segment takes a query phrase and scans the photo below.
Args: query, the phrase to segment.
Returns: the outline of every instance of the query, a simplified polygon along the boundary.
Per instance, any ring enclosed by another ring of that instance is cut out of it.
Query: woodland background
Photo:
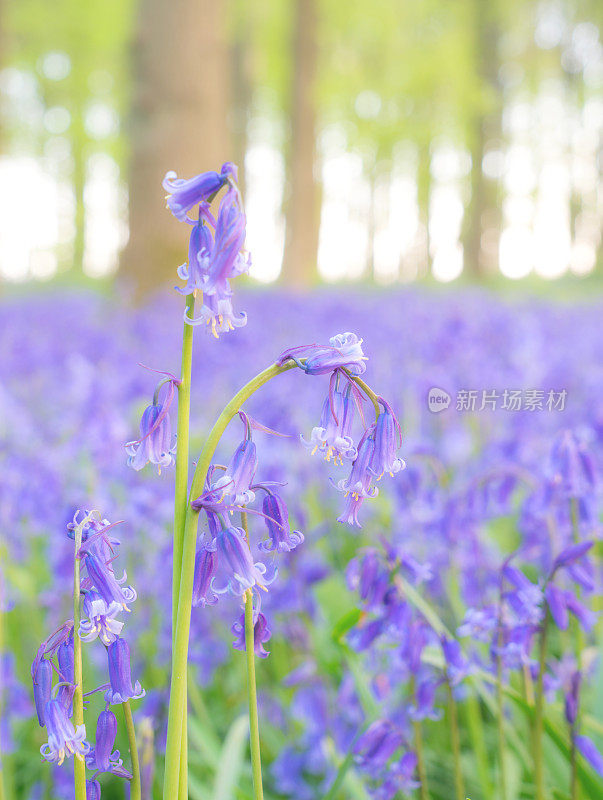
[[[601,263],[601,187],[603,52],[600,37],[603,6],[594,0],[371,0],[221,0],[1,0],[0,273],[6,285],[31,280],[117,279],[127,291],[144,295],[173,280],[186,248],[181,227],[166,210],[161,180],[168,168],[185,177],[230,160],[237,162],[248,209],[248,245],[254,260],[251,278],[303,288],[321,281],[375,280],[384,283],[421,279],[498,281],[502,278],[587,276],[596,281]]]

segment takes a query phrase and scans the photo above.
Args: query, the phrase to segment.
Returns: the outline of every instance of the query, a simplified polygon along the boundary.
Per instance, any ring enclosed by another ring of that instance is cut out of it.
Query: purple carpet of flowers
[[[354,478],[366,442],[345,410],[353,401],[345,387],[334,387],[331,403],[325,402],[329,379],[292,370],[244,406],[253,421],[254,471],[246,460],[252,431],[235,418],[217,454],[235,503],[247,503],[252,479],[269,487],[281,484],[287,507],[269,490],[258,495],[265,517],[249,515],[265,563],[245,565],[262,591],[261,612],[254,617],[256,654],[264,657],[258,670],[267,798],[390,798],[416,794],[426,768],[431,798],[452,798],[454,768],[448,721],[455,712],[467,797],[496,797],[496,676],[505,684],[507,797],[529,797],[533,769],[529,748],[531,700],[540,683],[547,700],[546,767],[553,785],[567,786],[570,741],[580,754],[578,776],[593,798],[603,797],[602,725],[603,683],[597,649],[600,642],[601,477],[603,473],[603,365],[598,328],[603,309],[600,301],[569,306],[536,300],[509,303],[479,290],[438,295],[411,291],[325,290],[304,297],[268,290],[238,294],[237,304],[247,312],[247,325],[220,338],[195,336],[191,417],[193,460],[226,398],[288,348],[353,330],[362,335],[372,388],[387,400],[402,425],[402,448],[383,448],[369,486]],[[35,714],[59,715],[57,700],[32,696],[30,664],[42,641],[69,617],[73,575],[73,542],[64,534],[79,508],[94,508],[119,525],[119,559],[135,580],[137,597],[127,623],[136,696],[135,717],[142,735],[144,797],[160,797],[161,776],[153,775],[153,754],[164,748],[171,639],[171,559],[174,421],[162,429],[159,451],[146,435],[160,415],[168,381],[157,405],[149,406],[158,371],[179,372],[181,306],[174,297],[135,311],[93,294],[48,293],[4,301],[0,309],[0,512],[4,637],[0,639],[1,749],[11,800],[73,797],[72,771],[42,768],[37,751],[58,762],[64,752],[37,723]],[[237,596],[222,596],[214,609],[213,553],[227,560],[240,530],[232,527],[232,538],[198,550],[191,637],[191,730],[190,797],[211,797],[221,741],[245,707],[237,650],[244,649],[243,621]],[[92,561],[86,571],[93,594],[81,634],[122,642]],[[90,686],[106,680],[106,655],[86,652]],[[539,625],[551,620],[544,670],[539,669]],[[88,701],[105,720],[113,747],[115,723],[98,696]],[[379,419],[390,442],[398,435],[387,402]],[[423,731],[424,764],[417,764],[417,727]],[[124,791],[109,781],[103,785],[103,799]],[[93,600],[111,617],[102,630]],[[370,499],[359,510],[350,507],[359,492]],[[65,736],[86,752],[73,725]],[[242,767],[241,786],[250,786],[250,775]],[[121,702],[120,685],[106,690]],[[157,468],[137,469],[150,457]],[[241,592],[254,584],[238,578]],[[52,730],[72,724],[60,718]]]

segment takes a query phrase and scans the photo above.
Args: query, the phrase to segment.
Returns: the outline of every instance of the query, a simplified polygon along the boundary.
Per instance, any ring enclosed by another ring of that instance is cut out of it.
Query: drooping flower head
[[[212,581],[216,573],[217,565],[217,557],[215,549],[210,549],[206,544],[202,542],[196,554],[193,587],[193,595],[192,606],[197,606],[214,605],[218,599],[211,587]]]
[[[386,472],[392,476],[405,467],[404,461],[395,455],[401,443],[401,431],[399,423],[389,405],[383,398],[379,398],[379,403],[384,407],[376,420],[374,438],[374,449],[371,461],[370,470],[377,479],[381,479]]]
[[[257,657],[265,658],[270,654],[265,649],[263,645],[271,638],[271,632],[266,618],[260,610],[258,597],[254,603],[253,613],[254,633],[254,652]],[[231,631],[236,637],[233,643],[233,648],[242,651],[246,651],[245,622],[245,615],[243,611],[236,622],[232,624]],[[246,602],[252,602],[249,598]]]
[[[268,552],[288,552],[294,549],[305,540],[302,532],[290,530],[288,511],[284,500],[278,495],[267,491],[263,500],[262,510],[269,535],[268,539],[259,544],[259,549]]]
[[[252,502],[255,496],[250,487],[256,472],[258,463],[256,447],[251,437],[251,425],[246,425],[245,438],[237,448],[228,465],[225,472],[212,486],[212,490],[217,490],[222,493],[222,498],[228,497],[232,506],[245,506]]]
[[[114,601],[108,603],[97,591],[91,590],[85,594],[82,606],[82,616],[79,629],[79,635],[82,641],[89,642],[94,641],[97,637],[107,646],[113,642],[122,631],[124,623],[115,617],[124,610],[123,603]]]
[[[282,364],[289,359],[296,361],[301,369],[310,375],[318,375],[328,373],[338,368],[346,368],[352,375],[360,375],[366,370],[365,357],[362,350],[362,341],[355,333],[347,332],[330,338],[330,346],[314,344],[296,347],[286,350],[279,356],[277,363]]]
[[[43,657],[37,665],[33,679],[33,690],[35,706],[40,727],[45,725],[45,716],[46,705],[51,697],[53,669],[51,661]]]
[[[152,402],[143,413],[140,424],[140,438],[125,444],[129,465],[138,472],[149,463],[155,464],[159,474],[162,467],[167,467],[175,463],[175,445],[172,440],[171,425],[169,414],[169,409],[174,397],[174,380],[170,379],[159,384]],[[159,390],[166,382],[168,386],[167,393],[163,401],[159,402]]]
[[[85,756],[91,747],[86,740],[85,724],[79,725],[76,729],[68,717],[65,705],[57,699],[51,699],[46,704],[44,715],[45,723],[48,733],[48,742],[39,749],[45,760],[60,766],[64,760],[74,754],[80,757]]]
[[[230,525],[221,517],[221,527],[218,531],[210,547],[214,549],[217,556],[218,568],[224,577],[224,584],[218,588],[216,577],[212,582],[212,587],[215,592],[220,593],[230,592],[235,595],[241,595],[246,591],[256,586],[266,589],[267,582],[264,577],[266,566],[260,562],[254,562],[244,530]]]
[[[108,658],[108,666],[110,685],[105,694],[105,701],[111,704],[123,703],[130,699],[139,699],[145,696],[145,692],[138,680],[132,687],[130,656],[130,648],[125,639],[118,637],[108,648],[107,652]]]
[[[107,708],[100,713],[97,720],[95,745],[91,748],[86,756],[86,764],[88,768],[97,772],[109,772],[120,777],[131,778],[131,774],[123,767],[123,763],[118,750],[113,751],[117,732],[117,719],[111,710]]]
[[[319,426],[313,427],[309,442],[300,436],[302,443],[311,450],[312,455],[318,451],[322,453],[326,461],[333,459],[334,464],[343,463],[343,459],[352,460],[356,458],[357,451],[352,438],[351,432],[354,416],[354,402],[352,384],[348,384],[342,391],[337,385],[338,371],[335,371],[330,381],[329,392],[323,404]]]
[[[168,192],[167,201],[168,207],[175,217],[181,221],[187,221],[187,212],[196,205],[209,199],[232,177],[236,180],[237,170],[234,164],[227,162],[223,165],[220,173],[210,171],[199,174],[189,179],[177,178],[176,173],[172,171],[168,172],[163,181],[163,187]]]
[[[249,255],[243,252],[246,230],[246,219],[239,190],[236,184],[236,167],[232,169],[223,182],[228,184],[228,189],[220,201],[217,220],[213,216],[206,201],[199,203],[199,219],[194,224],[190,239],[188,263],[178,268],[178,276],[187,282],[185,289],[176,289],[186,295],[199,291],[202,295],[202,305],[196,317],[190,317],[185,308],[184,321],[191,325],[205,325],[217,339],[218,334],[246,325],[246,314],[235,314],[232,306],[230,281],[249,270],[251,263]]]

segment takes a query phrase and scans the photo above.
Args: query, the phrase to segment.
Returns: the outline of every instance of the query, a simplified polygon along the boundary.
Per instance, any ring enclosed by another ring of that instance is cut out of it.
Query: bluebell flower
[[[592,628],[596,620],[596,615],[583,605],[570,590],[561,589],[550,582],[545,589],[545,596],[551,615],[557,626],[562,630],[567,629],[569,623],[568,612],[571,612],[575,616],[582,628],[588,631]]]
[[[377,610],[382,603],[389,584],[389,572],[385,568],[377,550],[368,547],[364,552],[352,560],[347,567],[346,574],[348,586],[352,591],[356,591],[368,610]]]
[[[103,562],[95,552],[84,551],[83,560],[89,580],[108,607],[113,603],[117,603],[126,611],[130,611],[128,604],[136,600],[137,596],[136,591],[130,586],[120,586],[127,578],[126,573],[118,582],[110,563]]]
[[[219,567],[226,576],[226,584],[218,588],[215,577],[212,582],[212,589],[219,594],[229,592],[235,595],[241,595],[246,591],[256,586],[266,589],[267,582],[264,577],[266,566],[260,562],[254,562],[244,530],[227,524],[223,521],[222,525],[210,546],[216,551]]]
[[[486,642],[490,641],[492,633],[497,625],[497,618],[498,614],[497,609],[493,606],[488,606],[482,609],[469,608],[466,612],[462,624],[458,627],[457,633],[460,638],[469,637],[481,642]]]
[[[98,638],[107,646],[119,636],[123,627],[124,623],[116,619],[117,614],[121,613],[123,609],[123,604],[115,601],[108,603],[97,591],[91,590],[85,594],[82,605],[82,616],[79,629],[79,636],[82,641],[90,642]]]
[[[163,183],[163,188],[168,192],[167,201],[168,207],[175,217],[181,221],[187,221],[187,212],[196,205],[211,198],[231,177],[236,180],[237,171],[234,164],[227,162],[222,167],[220,174],[212,171],[205,172],[188,179],[179,179],[173,171],[166,173]]]
[[[35,706],[40,727],[45,725],[45,716],[46,705],[51,698],[53,669],[51,661],[47,659],[43,658],[38,662],[33,678],[33,690]]]
[[[287,507],[282,498],[278,495],[267,492],[263,500],[262,509],[266,525],[268,529],[269,538],[258,545],[259,549],[268,552],[287,552],[291,551],[304,541],[304,535],[298,531],[291,532]]]
[[[579,498],[592,492],[596,481],[594,464],[590,455],[583,444],[571,430],[565,430],[560,433],[553,445],[550,460],[550,469],[552,484],[560,490],[566,498]]]
[[[353,750],[356,762],[364,769],[373,773],[383,767],[403,742],[402,733],[388,720],[377,720],[359,737],[354,746]]]
[[[441,683],[441,681],[432,677],[428,677],[421,680],[416,687],[415,696],[415,701],[408,710],[408,714],[411,719],[417,721],[422,721],[427,719],[436,720],[441,718],[442,712],[436,708],[435,703],[437,690]]]
[[[291,358],[308,374],[317,375],[328,373],[338,368],[345,368],[353,375],[361,375],[366,371],[365,357],[362,350],[362,340],[353,333],[348,332],[334,336],[330,340],[330,346],[314,344],[294,347],[284,351],[277,360],[280,365]]]
[[[217,565],[217,558],[215,550],[209,548],[202,542],[196,554],[194,576],[192,606],[197,606],[214,605],[218,599],[211,587],[212,581],[216,573]]]
[[[266,658],[269,654],[263,646],[271,637],[271,632],[266,618],[257,607],[254,607],[253,615],[254,629],[254,649],[255,655],[261,658]],[[244,611],[236,622],[232,624],[231,631],[237,637],[233,642],[233,648],[242,651],[246,651],[245,628],[245,615]]]
[[[358,454],[351,435],[351,431],[354,415],[354,401],[352,395],[351,387],[348,385],[344,391],[330,387],[329,393],[324,401],[319,426],[313,427],[309,442],[300,436],[302,443],[311,450],[313,456],[318,450],[327,462],[333,459],[334,464],[343,463],[343,459],[354,460]]]
[[[74,652],[73,629],[70,638],[66,641],[61,643],[57,649],[57,658],[61,681],[66,681],[70,686],[60,686],[58,692],[57,697],[64,705],[67,710],[69,718],[72,714],[72,706],[74,678]]]
[[[466,678],[471,672],[471,666],[469,661],[463,655],[459,642],[442,635],[441,643],[446,665],[446,671],[451,685],[456,686]]]
[[[197,317],[193,319],[187,316],[185,308],[184,317],[185,322],[193,326],[205,325],[207,330],[217,339],[220,333],[225,333],[246,325],[248,316],[242,311],[239,315],[234,311],[230,297],[220,297],[216,294],[211,295],[204,295],[202,306]]]
[[[130,649],[125,639],[118,637],[107,649],[110,686],[105,693],[105,701],[111,704],[123,703],[130,699],[139,699],[145,696],[145,692],[138,681],[132,686],[130,659]]]
[[[175,445],[172,440],[170,416],[168,412],[173,394],[173,389],[168,394],[164,403],[158,401],[153,403],[146,408],[142,416],[140,426],[140,439],[126,443],[126,451],[128,455],[128,465],[137,471],[145,467],[147,463],[155,464],[159,473],[162,467],[167,467],[175,463]]]
[[[86,740],[86,734],[85,725],[79,725],[76,729],[68,717],[66,707],[57,699],[51,699],[46,704],[44,714],[45,724],[48,734],[48,742],[40,748],[41,754],[45,760],[51,763],[55,763],[60,766],[66,758],[75,755],[80,758],[86,755],[90,748],[89,744]]]
[[[237,188],[231,185],[221,202],[215,228],[214,244],[207,265],[207,271],[201,287],[204,295],[216,295],[221,298],[230,296],[229,279],[236,277],[248,271],[250,264],[249,260],[243,256],[241,252],[245,239],[246,218],[241,206],[239,193]]]
[[[111,710],[105,709],[99,715],[97,721],[95,746],[91,748],[85,758],[87,767],[92,770],[99,772],[109,772],[119,777],[132,778],[131,774],[123,767],[123,763],[118,750],[113,751],[117,732],[117,719]]]
[[[577,749],[598,774],[603,776],[603,755],[600,753],[595,744],[589,737],[582,735],[577,735],[574,740]]]
[[[415,779],[414,776],[417,764],[417,757],[414,753],[409,751],[403,755],[399,761],[390,766],[383,777],[380,777],[378,784],[372,794],[375,800],[391,800],[401,794],[410,795],[414,790],[420,787],[420,782]]]
[[[250,487],[256,471],[258,463],[256,445],[248,434],[243,441],[237,448],[230,461],[224,474],[210,488],[221,491],[223,497],[228,496],[231,500],[231,505],[244,506],[252,502],[255,496]]]
[[[98,780],[94,779],[90,780],[86,780],[86,800],[101,800],[101,786]]]
[[[193,230],[189,247],[189,265],[179,268],[178,275],[187,281],[187,287],[180,292],[187,294],[198,290],[202,293],[203,303],[197,318],[191,318],[184,312],[185,322],[192,325],[205,324],[214,335],[245,325],[247,319],[245,314],[236,315],[232,309],[230,280],[248,271],[251,263],[249,256],[242,253],[246,230],[246,219],[243,211],[239,192],[233,181],[229,181],[230,187],[221,201],[216,221],[203,205],[200,209],[199,231]],[[214,227],[214,236],[212,241],[210,227]]]
[[[365,432],[358,446],[358,454],[352,465],[349,478],[340,480],[337,484],[337,488],[344,493],[348,499],[348,503],[344,512],[338,519],[339,522],[346,522],[360,527],[357,517],[357,513],[360,506],[366,498],[374,498],[378,493],[378,489],[372,485],[375,476],[370,469],[374,450],[374,437],[375,425],[373,424]]]
[[[571,675],[569,690],[566,694],[564,707],[566,719],[571,727],[573,726],[576,720],[578,712],[581,677],[581,673],[577,670]]]
[[[404,461],[395,455],[401,444],[402,438],[400,426],[389,405],[381,397],[379,401],[383,408],[376,421],[374,436],[374,448],[370,466],[370,470],[378,480],[387,472],[392,476],[405,467]]]
[[[199,207],[199,220],[193,224],[189,241],[188,262],[180,266],[177,271],[178,277],[188,282],[185,288],[175,287],[178,292],[183,295],[189,295],[198,290],[202,290],[203,282],[207,269],[207,261],[213,246],[213,238],[206,217],[208,216],[212,219],[206,203]]]

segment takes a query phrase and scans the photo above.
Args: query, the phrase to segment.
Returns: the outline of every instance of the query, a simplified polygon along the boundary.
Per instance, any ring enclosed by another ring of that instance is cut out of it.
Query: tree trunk
[[[134,48],[134,92],[130,125],[131,149],[130,174],[130,238],[121,259],[121,277],[137,297],[157,291],[164,283],[174,283],[176,267],[186,259],[189,230],[175,219],[166,208],[164,191],[160,184],[167,170],[174,170],[179,177],[190,177],[204,170],[219,170],[223,162],[232,159],[229,131],[230,92],[229,59],[226,31],[226,3],[205,0],[141,0],[137,36]]]
[[[297,288],[306,287],[316,280],[317,273],[318,238],[320,219],[319,194],[315,175],[316,167],[315,146],[316,132],[315,81],[317,53],[316,40],[317,18],[316,0],[295,0],[292,84],[291,133],[288,170],[289,180],[289,192],[286,198],[286,240],[282,276],[284,282]]]
[[[244,198],[245,197],[246,181],[245,160],[248,146],[248,127],[253,96],[252,61],[253,21],[252,6],[244,0],[236,0],[234,7],[234,19],[233,38],[231,48],[232,76],[232,116],[233,158],[239,167],[239,187]]]
[[[471,197],[463,224],[464,263],[469,275],[479,279],[498,268],[498,247],[501,219],[497,184],[485,176],[482,165],[488,142],[501,137],[502,98],[498,75],[500,65],[498,55],[499,24],[496,3],[474,0],[473,8],[475,65],[477,74],[480,78],[485,99],[475,111],[470,121],[468,135],[472,162],[470,178]]]

